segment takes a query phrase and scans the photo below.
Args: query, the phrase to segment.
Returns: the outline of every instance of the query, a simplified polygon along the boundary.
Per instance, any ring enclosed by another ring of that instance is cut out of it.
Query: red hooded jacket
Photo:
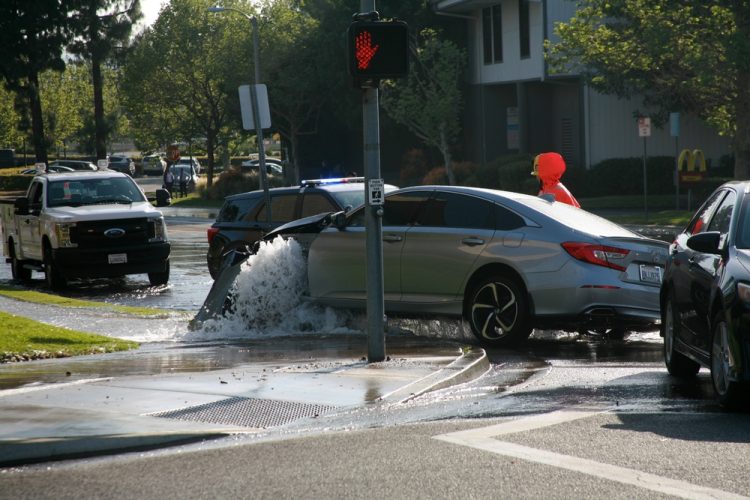
[[[580,205],[570,192],[560,181],[561,178],[566,169],[565,161],[560,154],[552,152],[548,153],[543,153],[537,156],[537,167],[535,170],[541,183],[541,189],[538,195],[547,194],[552,194],[556,201],[566,203],[580,208]]]

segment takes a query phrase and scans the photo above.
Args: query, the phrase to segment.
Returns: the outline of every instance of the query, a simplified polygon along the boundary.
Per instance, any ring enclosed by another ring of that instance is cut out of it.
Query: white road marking
[[[632,469],[616,466],[581,458],[533,448],[513,443],[493,439],[498,436],[522,432],[590,417],[604,412],[603,411],[565,410],[515,420],[487,427],[434,436],[435,439],[515,458],[556,467],[634,486],[665,494],[687,499],[747,499],[748,497],[683,481],[668,478]]]

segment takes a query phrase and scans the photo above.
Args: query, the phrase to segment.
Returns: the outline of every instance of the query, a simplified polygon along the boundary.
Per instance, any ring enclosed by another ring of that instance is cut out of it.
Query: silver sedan
[[[542,198],[509,192],[468,187],[420,186],[395,191],[386,197],[383,221],[383,252],[385,307],[389,314],[417,316],[450,316],[466,318],[477,338],[486,343],[507,344],[525,340],[533,328],[592,329],[619,327],[634,330],[651,329],[660,323],[659,288],[668,250],[667,243],[650,239],[581,209]],[[362,308],[366,305],[364,211],[362,206],[345,217],[338,216],[309,243],[308,266],[309,296],[313,302],[332,306]]]

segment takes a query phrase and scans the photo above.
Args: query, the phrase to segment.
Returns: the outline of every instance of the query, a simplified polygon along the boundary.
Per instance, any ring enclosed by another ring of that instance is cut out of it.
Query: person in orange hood
[[[565,161],[560,154],[552,152],[538,154],[534,160],[532,175],[536,175],[540,183],[540,190],[538,195],[548,194],[552,194],[556,201],[566,203],[581,208],[578,202],[570,192],[560,181],[561,178],[566,169]]]

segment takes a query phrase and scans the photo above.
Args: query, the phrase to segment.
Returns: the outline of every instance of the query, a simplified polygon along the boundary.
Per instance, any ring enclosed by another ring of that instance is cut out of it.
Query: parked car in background
[[[160,176],[163,175],[166,167],[166,162],[163,156],[158,154],[144,156],[142,160],[142,170],[145,175],[156,175]]]
[[[207,265],[212,278],[216,279],[220,272],[224,254],[234,248],[250,246],[271,230],[283,224],[301,218],[321,213],[349,210],[362,204],[364,200],[364,177],[327,180],[305,180],[298,186],[270,189],[272,221],[267,221],[264,191],[260,190],[233,195],[226,198],[216,220],[207,232],[209,247],[207,254]],[[396,186],[386,185],[386,193],[395,190]]]
[[[89,161],[71,160],[63,159],[65,160],[57,160],[49,164],[50,167],[57,166],[61,166],[68,167],[74,170],[83,171],[95,171],[99,170],[97,166],[93,163]]]
[[[283,163],[279,160],[272,158],[265,158],[266,170],[267,173],[280,176],[283,176],[284,172],[284,168]],[[260,161],[256,159],[257,160],[247,160],[242,162],[241,166],[243,171],[258,171],[260,163]]]
[[[186,180],[186,188],[188,193],[195,190],[199,177],[198,175],[190,164],[176,164],[169,167],[174,177],[173,192],[178,194],[180,191],[180,185],[183,175]]]
[[[533,328],[569,330],[611,328],[614,324],[630,330],[652,330],[660,323],[659,294],[663,268],[667,258],[668,243],[645,237],[581,209],[552,200],[516,193],[478,188],[450,186],[416,186],[386,194],[382,229],[385,311],[391,315],[464,317],[480,342],[504,346],[526,340]],[[263,237],[267,241],[281,234],[298,240],[307,255],[308,300],[321,305],[362,309],[367,303],[364,206],[349,213],[325,214],[289,223]]]
[[[126,156],[122,155],[110,155],[109,158],[108,169],[128,174],[132,177],[135,175],[135,165],[132,159]]]
[[[75,170],[70,167],[59,165],[49,164],[46,171],[55,173],[64,172],[74,172]],[[34,168],[29,168],[21,171],[21,174],[26,175],[35,175],[44,172],[40,172]]]
[[[196,174],[200,174],[201,169],[201,165],[197,158],[193,157],[182,157],[173,164],[176,165],[192,165],[193,168]]]
[[[721,405],[732,408],[748,402],[750,375],[750,182],[733,181],[718,188],[697,211],[685,229],[677,235],[671,246],[661,291],[662,329],[665,363],[670,374],[684,378],[694,378],[701,366],[709,368],[716,398]]]

